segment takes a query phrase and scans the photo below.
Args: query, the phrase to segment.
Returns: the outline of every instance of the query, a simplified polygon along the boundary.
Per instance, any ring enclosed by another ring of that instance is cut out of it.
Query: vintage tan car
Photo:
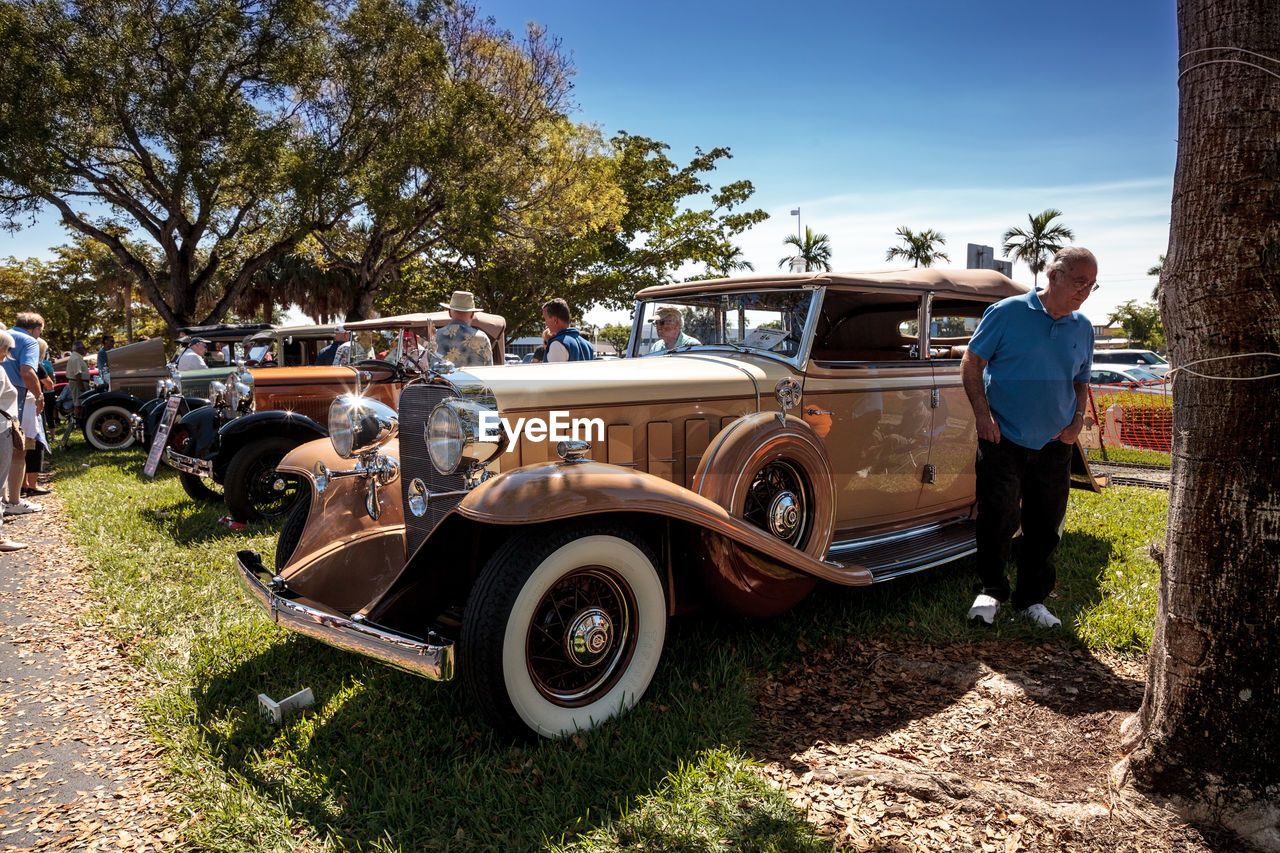
[[[242,584],[279,625],[433,679],[461,678],[493,725],[507,732],[557,737],[593,726],[636,703],[649,685],[663,651],[668,616],[710,604],[758,618],[778,613],[799,603],[819,582],[864,586],[956,559],[974,551],[975,426],[962,385],[959,358],[986,306],[1026,288],[993,271],[923,270],[860,275],[808,274],[702,281],[651,288],[639,293],[628,359],[483,368],[432,374],[403,388],[397,410],[353,394],[336,400],[329,414],[330,440],[306,444],[286,456],[279,468],[305,480],[308,494],[285,521],[272,568],[248,550],[236,555]],[[667,350],[650,323],[663,308],[677,308],[685,343]],[[1093,485],[1081,460],[1082,485]]]

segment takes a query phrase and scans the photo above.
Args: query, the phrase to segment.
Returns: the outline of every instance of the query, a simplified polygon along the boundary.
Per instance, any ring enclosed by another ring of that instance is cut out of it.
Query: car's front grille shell
[[[409,485],[415,478],[423,480],[429,494],[463,490],[466,484],[462,474],[442,475],[430,461],[424,435],[424,429],[435,406],[445,399],[457,395],[451,386],[414,383],[404,388],[399,401],[401,483],[405,522],[406,553],[411,556],[440,522],[461,500],[460,496],[433,499],[429,501],[426,514],[418,517],[411,511]]]

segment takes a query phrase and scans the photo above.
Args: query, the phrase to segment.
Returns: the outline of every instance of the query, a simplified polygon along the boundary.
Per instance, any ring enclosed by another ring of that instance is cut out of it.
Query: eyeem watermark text
[[[480,413],[478,439],[482,441],[497,441],[500,437],[499,428],[507,436],[509,443],[515,444],[522,436],[532,442],[556,442],[573,440],[604,441],[605,425],[602,418],[572,418],[567,410],[551,410],[548,421],[541,418],[518,418],[513,425],[505,418],[501,418],[496,412],[486,410]]]

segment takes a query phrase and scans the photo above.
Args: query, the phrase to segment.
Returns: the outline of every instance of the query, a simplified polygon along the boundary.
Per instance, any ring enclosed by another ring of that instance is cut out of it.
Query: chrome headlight
[[[181,389],[179,383],[171,378],[163,379],[157,381],[154,395],[158,398],[166,398],[172,394],[179,394]]]
[[[254,379],[251,373],[246,369],[241,367],[228,378],[227,393],[227,401],[229,406],[234,409],[239,409],[247,412],[252,410],[254,397]]]
[[[352,394],[338,396],[330,406],[328,424],[331,442],[336,452],[344,458],[353,458],[383,445],[398,434],[398,417],[396,411],[378,401]]]
[[[454,474],[464,462],[486,464],[498,455],[503,448],[503,435],[496,410],[472,401],[453,398],[442,402],[433,409],[426,425],[424,437],[432,463],[443,474]]]
[[[209,393],[211,404],[216,407],[227,405],[228,388],[226,384],[218,381],[211,381],[209,388]]]

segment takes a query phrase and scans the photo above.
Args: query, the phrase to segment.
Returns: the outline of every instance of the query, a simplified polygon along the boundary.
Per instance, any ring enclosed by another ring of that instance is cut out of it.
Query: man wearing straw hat
[[[472,292],[459,290],[453,293],[450,302],[439,304],[448,310],[450,322],[435,332],[437,351],[441,358],[452,363],[456,367],[462,367],[493,364],[492,346],[488,336],[471,325],[477,310]]]

